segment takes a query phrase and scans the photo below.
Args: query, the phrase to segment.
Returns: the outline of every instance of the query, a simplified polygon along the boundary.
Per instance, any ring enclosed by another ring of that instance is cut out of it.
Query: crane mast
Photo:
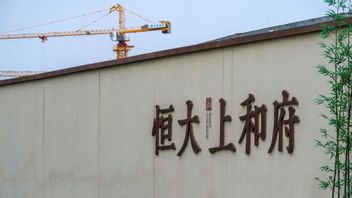
[[[118,44],[114,47],[113,51],[117,52],[116,53],[116,57],[117,59],[126,58],[128,55],[128,51],[129,51],[135,46],[131,46],[127,44],[129,40],[125,34],[132,33],[145,32],[150,31],[154,31],[161,30],[161,32],[165,34],[170,33],[171,33],[171,23],[167,21],[159,21],[159,24],[153,25],[146,24],[137,28],[126,28],[125,25],[125,8],[120,4],[118,4],[112,7],[111,6],[109,13],[116,12],[118,12],[119,19],[118,20],[118,30],[117,32],[113,32],[112,38],[116,38],[114,40],[118,41]]]

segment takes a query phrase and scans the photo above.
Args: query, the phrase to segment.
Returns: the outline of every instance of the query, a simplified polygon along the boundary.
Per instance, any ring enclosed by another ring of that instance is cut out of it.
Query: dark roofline
[[[325,17],[327,16],[323,17],[315,18],[313,19],[300,21],[277,26],[269,27],[257,30],[247,32],[243,33],[238,33],[228,36],[216,39],[208,42],[214,42],[231,39],[238,38],[255,35],[271,32],[275,31],[279,31],[284,30],[296,28],[307,26],[315,24],[320,24],[332,21],[333,20],[329,17]]]
[[[275,39],[304,34],[317,32],[321,30],[321,25],[332,20],[327,17],[322,17],[320,18],[314,19],[268,28],[241,34],[237,34],[208,42],[184,47],[177,48],[155,52],[138,55],[119,60],[113,60],[73,67],[29,76],[0,80],[0,86],[10,85],[13,84],[38,80],[66,75],[80,72],[89,71],[105,68],[120,66],[129,63],[134,63],[142,61],[145,61],[172,56],[179,55],[207,50],[239,45],[268,40]]]

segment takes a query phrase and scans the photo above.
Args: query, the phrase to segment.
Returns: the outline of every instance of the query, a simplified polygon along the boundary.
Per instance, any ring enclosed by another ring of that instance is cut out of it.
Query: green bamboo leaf
[[[329,186],[329,183],[326,181],[320,181],[319,186],[320,188],[324,190],[328,188],[327,187]]]
[[[334,0],[324,0],[324,2],[328,4],[330,6],[336,4],[336,1]]]
[[[321,132],[322,137],[327,138],[327,130],[325,129],[320,129],[320,134]]]

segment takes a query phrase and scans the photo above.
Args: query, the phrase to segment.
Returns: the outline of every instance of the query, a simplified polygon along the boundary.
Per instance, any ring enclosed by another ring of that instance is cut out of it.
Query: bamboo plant
[[[328,112],[321,116],[326,120],[329,127],[328,129],[320,129],[322,140],[316,140],[316,144],[324,149],[325,153],[329,156],[330,161],[319,169],[325,174],[322,178],[318,178],[320,188],[326,190],[330,190],[332,198],[348,198],[352,196],[351,175],[350,171],[352,166],[350,161],[351,155],[352,125],[351,127],[352,111],[352,65],[351,42],[352,24],[350,24],[351,8],[351,0],[324,0],[331,9],[327,12],[327,16],[331,18],[332,22],[325,24],[322,29],[321,34],[323,41],[319,43],[323,50],[323,55],[327,64],[317,66],[319,73],[326,77],[330,86],[330,93],[325,95],[321,95],[316,99],[316,103],[323,106]]]

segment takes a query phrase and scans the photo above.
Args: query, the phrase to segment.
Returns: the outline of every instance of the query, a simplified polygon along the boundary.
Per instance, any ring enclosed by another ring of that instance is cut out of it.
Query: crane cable
[[[136,13],[127,9],[124,7],[123,8],[123,9],[130,13],[131,14],[132,14],[140,18],[144,19],[144,20],[153,24],[156,24],[156,22],[154,22]]]
[[[110,9],[102,9],[104,10],[99,10],[97,11],[84,14],[76,16],[66,18],[45,23],[25,27],[11,30],[3,32],[0,32],[0,34],[4,34],[13,32],[18,31],[29,29],[33,28],[47,25],[57,23],[66,21],[82,17],[95,14],[109,10]]]
[[[111,13],[108,13],[98,18],[92,22],[82,27],[75,31],[78,32],[87,27],[97,22],[105,17]]]
[[[75,31],[77,32],[81,31],[85,28],[97,22],[105,17],[111,13],[108,13],[100,17],[88,24],[82,27]],[[143,19],[144,20],[153,24],[157,24],[156,23],[136,13],[127,9],[124,6],[123,9],[130,13],[131,14],[132,14],[138,17]]]
[[[102,10],[95,11],[93,12],[87,13],[80,15],[66,18],[49,22],[26,27],[20,28],[15,29],[3,32],[0,32],[0,34],[4,34],[19,31],[29,29],[42,26],[58,23],[74,19],[82,17],[99,13],[109,10],[110,9],[104,9]],[[134,12],[123,7],[123,9],[132,14],[144,20],[153,24],[156,24],[156,22],[154,22]],[[77,31],[80,31],[85,28],[97,22],[106,16],[110,14],[108,13],[102,16],[90,23],[78,29]]]
[[[43,72],[45,72],[45,43],[41,43],[41,67],[40,71]]]

